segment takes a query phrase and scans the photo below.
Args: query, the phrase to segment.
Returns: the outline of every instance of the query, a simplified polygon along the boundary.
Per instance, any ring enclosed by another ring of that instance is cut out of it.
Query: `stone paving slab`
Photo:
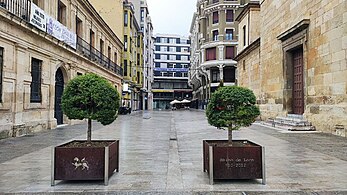
[[[85,124],[71,126],[36,134],[29,139],[15,138],[8,140],[0,140],[0,193],[13,194],[151,194],[207,194],[219,195],[226,194],[245,195],[262,194],[266,195],[275,194],[283,195],[290,194],[316,195],[347,194],[347,178],[346,139],[330,135],[319,133],[304,134],[300,133],[287,133],[277,129],[256,125],[234,132],[234,139],[248,139],[266,147],[266,162],[267,184],[262,186],[261,180],[250,180],[216,181],[214,185],[209,185],[208,176],[202,170],[202,139],[227,139],[227,132],[208,125],[204,112],[190,110],[177,110],[175,111],[158,111],[120,116],[113,124],[106,126],[95,124],[92,134],[92,139],[120,139],[120,170],[111,177],[108,186],[104,186],[102,181],[95,181],[79,182],[65,181],[57,182],[57,186],[50,186],[51,151],[53,146],[74,139],[85,139]],[[70,128],[76,130],[70,133]]]

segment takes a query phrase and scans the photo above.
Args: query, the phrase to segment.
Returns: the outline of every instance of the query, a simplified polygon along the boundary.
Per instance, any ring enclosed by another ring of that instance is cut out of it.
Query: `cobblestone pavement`
[[[275,194],[314,195],[347,194],[347,139],[321,133],[289,132],[256,124],[250,127],[234,132],[234,139],[248,139],[261,145],[265,146],[267,185],[262,185],[260,180],[217,181],[214,185],[209,185],[208,175],[202,171],[202,139],[227,139],[227,132],[208,125],[203,111],[177,110],[175,111],[156,111],[145,113],[139,112],[129,115],[121,115],[112,125],[104,126],[93,122],[92,139],[120,139],[120,170],[111,177],[108,186],[104,186],[102,181],[75,182],[67,181],[59,181],[56,186],[50,186],[51,168],[51,147],[55,146],[73,139],[85,139],[86,133],[86,124],[67,126],[23,137],[0,140],[0,193],[35,194],[125,194],[212,194],[251,195],[255,194],[266,195]]]

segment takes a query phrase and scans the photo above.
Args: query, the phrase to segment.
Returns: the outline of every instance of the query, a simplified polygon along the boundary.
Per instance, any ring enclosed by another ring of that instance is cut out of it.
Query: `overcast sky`
[[[189,34],[190,27],[193,14],[196,9],[196,0],[147,0],[148,4],[149,13],[152,19],[154,31],[154,34],[158,33],[171,34],[176,34],[184,36],[188,36]]]

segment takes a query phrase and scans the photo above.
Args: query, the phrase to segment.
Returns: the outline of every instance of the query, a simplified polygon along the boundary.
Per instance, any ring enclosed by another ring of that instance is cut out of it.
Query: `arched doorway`
[[[55,81],[55,101],[54,112],[54,116],[57,120],[57,125],[63,124],[63,114],[61,106],[61,100],[64,88],[64,78],[63,73],[60,67],[56,72]]]

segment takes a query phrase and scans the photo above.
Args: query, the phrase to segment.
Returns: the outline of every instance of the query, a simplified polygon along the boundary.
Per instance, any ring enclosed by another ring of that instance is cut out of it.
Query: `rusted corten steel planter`
[[[94,141],[91,142],[109,142],[108,146],[104,147],[66,147],[70,142],[53,148],[52,155],[52,169],[51,186],[55,185],[55,180],[104,180],[104,184],[108,186],[108,180],[115,170],[119,171],[119,140],[100,140]],[[75,140],[74,142],[87,142],[84,140]]]
[[[266,183],[265,174],[265,148],[259,145],[254,143],[247,140],[233,140],[233,146],[227,146],[228,140],[203,140],[203,171],[208,172],[211,186],[214,182],[214,179],[262,179],[262,183],[265,184]],[[247,143],[243,146],[239,146],[244,143]]]

